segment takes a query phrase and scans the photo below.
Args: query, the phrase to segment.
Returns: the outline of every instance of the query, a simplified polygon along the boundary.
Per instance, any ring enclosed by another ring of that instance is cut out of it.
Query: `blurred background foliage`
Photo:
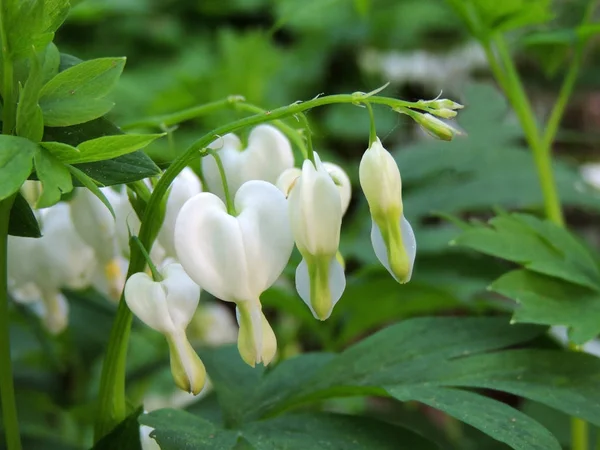
[[[317,323],[293,291],[292,278],[265,293],[263,301],[273,319],[283,356],[303,350],[339,350],[385,325],[410,316],[426,314],[478,314],[510,310],[513,304],[485,291],[488,285],[511,266],[495,259],[448,245],[459,230],[439,214],[486,219],[498,209],[541,212],[542,199],[532,158],[525,145],[519,125],[490,75],[484,53],[447,2],[436,0],[78,0],[55,40],[61,51],[85,59],[106,56],[127,56],[127,65],[114,96],[117,105],[109,116],[120,127],[146,117],[173,112],[237,94],[266,109],[325,94],[369,91],[391,81],[384,94],[408,100],[429,99],[441,94],[466,105],[457,122],[468,135],[449,143],[431,140],[407,117],[376,108],[378,135],[397,159],[403,177],[405,213],[415,229],[419,249],[412,282],[403,286],[396,284],[376,261],[369,242],[370,218],[358,184],[358,162],[368,143],[368,115],[364,109],[349,105],[325,107],[308,113],[315,148],[323,157],[344,167],[354,183],[354,198],[343,224],[342,252],[347,260],[348,287],[329,322]],[[100,364],[115,307],[92,292],[67,292],[71,304],[70,329],[56,340],[49,339],[24,306],[14,311],[13,341],[19,404],[28,449],[79,449],[90,437]],[[593,225],[600,219],[600,192],[582,181],[578,167],[580,163],[600,159],[600,60],[595,38],[586,53],[585,63],[556,144],[556,176],[569,223],[593,246],[599,246],[600,236]],[[570,42],[587,0],[553,0],[551,19],[508,34],[518,65],[540,118],[549,112],[571,52]],[[131,343],[130,396],[139,399],[150,385],[152,393],[172,392],[162,338],[135,325]],[[225,121],[248,114],[231,108],[180,125],[171,138],[153,143],[147,152],[159,163],[168,163],[192,141]],[[374,415],[412,423],[428,432],[434,422],[452,428],[427,409],[420,420],[397,404],[354,399],[327,403],[328,410],[370,410]],[[439,438],[445,448],[507,449],[466,425],[458,441],[447,441],[447,434]],[[523,408],[554,431],[562,441],[568,441],[568,419],[529,401]],[[301,127],[293,118],[288,124]]]

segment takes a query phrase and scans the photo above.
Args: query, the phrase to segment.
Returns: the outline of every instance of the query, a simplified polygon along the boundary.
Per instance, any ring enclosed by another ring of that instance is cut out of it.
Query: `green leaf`
[[[3,200],[19,190],[24,181],[28,178],[31,172],[33,157],[39,147],[36,144],[25,138],[7,135],[0,135],[0,200]]]
[[[207,450],[232,450],[238,438],[238,433],[232,430],[227,430],[219,428],[210,422],[184,411],[169,409],[163,409],[139,416],[139,423],[154,428],[151,437],[155,438],[162,450],[202,449]]]
[[[544,221],[529,215],[519,214],[512,214],[495,217],[489,221],[490,227],[481,224],[477,224],[461,233],[454,241],[455,244],[464,246],[489,255],[515,262],[534,272],[554,277],[600,291],[600,272],[596,263],[586,248],[581,244],[567,230],[548,221]]]
[[[570,339],[577,345],[583,344],[593,338],[600,333],[600,294],[589,289],[525,270],[517,270],[508,273],[496,280],[491,286],[492,290],[502,295],[516,300],[519,304],[514,313],[512,320],[516,322],[545,324],[550,325],[564,325],[570,327]]]
[[[149,134],[145,135],[133,134],[124,134],[112,136],[105,136],[83,142],[77,146],[79,152],[79,156],[76,160],[64,162],[71,163],[83,163],[100,161],[110,159],[134,152],[145,147],[156,139],[166,135],[165,134]]]
[[[93,446],[92,450],[112,450],[117,449],[138,450],[142,450],[140,439],[140,430],[138,421],[138,417],[143,413],[143,408],[140,407],[126,418],[107,435],[105,436]]]
[[[426,373],[420,374],[420,379],[413,377],[412,383],[405,384],[417,386],[448,386],[491,389],[506,392],[536,401],[574,416],[582,418],[595,425],[600,425],[600,394],[597,388],[600,377],[600,359],[589,354],[563,351],[535,349],[523,349],[476,355],[466,358],[461,358],[429,367]]]
[[[561,450],[561,447],[555,436],[540,424],[528,416],[504,403],[478,394],[462,390],[443,388],[408,388],[398,387],[387,390],[391,395],[401,401],[418,401],[452,416],[480,430],[499,441],[507,444],[517,450]]]
[[[123,134],[120,128],[104,117],[103,117],[84,123],[66,127],[49,127],[45,128],[43,141],[64,143],[75,147],[85,141],[104,136]]]
[[[74,166],[103,185],[107,186],[119,184],[125,184],[161,174],[161,171],[156,165],[142,150],[135,152],[112,159],[89,163],[78,164]]]
[[[41,142],[40,145],[48,151],[57,159],[66,164],[68,161],[75,160],[79,157],[80,152],[78,148],[61,142]]]
[[[438,448],[435,444],[409,430],[370,418],[328,413],[306,413],[302,414],[288,414],[273,419],[251,423],[241,429],[241,435],[257,450],[285,449],[290,450],[322,449],[335,450],[434,450]]]
[[[10,212],[9,225],[8,231],[9,235],[25,237],[37,238],[41,237],[41,231],[35,215],[32,210],[27,201],[19,191],[16,196]]]
[[[62,127],[75,125],[95,119],[107,113],[115,105],[105,98],[112,89],[118,80],[125,64],[125,58],[101,58],[80,63],[59,73],[45,84],[42,89],[39,101],[44,117],[45,125],[51,127]]]
[[[42,68],[42,80],[43,84],[47,83],[51,79],[58,74],[59,70],[60,60],[60,53],[58,49],[54,43],[50,43],[46,48],[44,58],[44,62]]]
[[[43,208],[51,206],[57,203],[60,199],[62,194],[70,193],[73,188],[70,172],[65,165],[44,148],[39,148],[34,157],[35,168],[38,179],[42,182],[42,192],[37,202],[36,208]]]
[[[39,142],[43,135],[44,125],[42,112],[38,102],[38,98],[42,83],[42,67],[37,55],[33,55],[30,59],[30,68],[28,78],[20,92],[18,101],[16,121],[16,131],[18,135],[29,139],[35,142]]]
[[[95,180],[91,178],[83,172],[77,168],[73,166],[68,166],[69,169],[72,175],[79,180],[81,184],[87,188],[102,201],[103,204],[108,208],[112,215],[115,219],[115,213],[109,201],[96,184]]]

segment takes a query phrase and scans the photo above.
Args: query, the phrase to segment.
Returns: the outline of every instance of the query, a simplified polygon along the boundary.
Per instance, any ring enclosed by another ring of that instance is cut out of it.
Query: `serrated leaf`
[[[140,429],[138,421],[138,417],[143,413],[143,408],[140,407],[126,418],[107,435],[95,444],[91,450],[113,450],[117,449],[138,450],[143,450],[140,441]]]
[[[8,231],[9,235],[24,237],[38,238],[41,237],[41,231],[35,215],[27,201],[19,191],[16,196],[10,212]]]
[[[70,193],[73,188],[70,172],[67,167],[47,150],[39,147],[34,156],[35,170],[38,178],[42,183],[42,192],[37,202],[36,208],[43,208],[51,206],[57,203],[60,199],[62,194]]]
[[[30,175],[33,163],[33,157],[39,147],[30,140],[21,137],[6,135],[0,135],[0,200],[3,200],[19,190],[22,184]]]
[[[110,92],[118,80],[125,64],[125,58],[101,58],[80,63],[59,73],[44,85],[41,92],[39,101],[44,117],[45,125],[51,127],[64,127],[84,123],[104,115],[112,108],[113,103],[105,98]]]
[[[69,170],[76,179],[78,179],[81,184],[87,188],[102,201],[103,204],[108,208],[112,215],[115,219],[115,213],[112,206],[106,197],[99,188],[96,183],[96,181],[77,168],[73,166],[68,166]]]
[[[508,273],[499,278],[490,286],[493,291],[517,301],[519,305],[515,310],[513,317],[513,321],[517,322],[553,325],[564,325],[570,327],[570,338],[577,345],[583,344],[593,338],[600,333],[600,294],[589,289],[525,270],[517,270]]]
[[[517,450],[561,450],[561,446],[552,433],[530,417],[502,402],[474,393],[457,389],[441,388],[406,388],[399,387],[388,389],[389,394],[401,401],[418,401],[452,416],[479,429],[488,435],[508,445]]]
[[[18,135],[29,139],[35,142],[39,142],[43,136],[44,126],[42,111],[38,103],[38,99],[43,80],[42,65],[35,53],[30,59],[30,66],[28,78],[19,93],[16,118],[16,131]]]
[[[462,232],[454,241],[457,245],[464,246],[483,253],[515,262],[534,272],[554,277],[600,291],[600,272],[595,261],[585,247],[581,244],[566,230],[548,221],[544,221],[529,215],[519,214],[513,214],[493,218],[489,222],[490,226],[476,225]]]

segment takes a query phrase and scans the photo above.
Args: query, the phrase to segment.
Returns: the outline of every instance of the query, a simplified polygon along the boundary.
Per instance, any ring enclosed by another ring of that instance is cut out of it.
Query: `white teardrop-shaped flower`
[[[284,170],[293,167],[294,161],[293,153],[289,141],[281,131],[270,125],[259,125],[252,130],[248,138],[248,145],[244,150],[238,137],[233,134],[228,134],[215,140],[209,147],[217,150],[222,162],[232,198],[243,183],[252,180],[262,180],[275,184],[279,176]],[[202,170],[209,190],[220,198],[225,199],[223,186],[216,162],[211,155],[203,159]]]
[[[368,202],[372,218],[371,240],[376,256],[382,264],[398,282],[403,283],[408,282],[411,278],[416,252],[416,242],[412,228],[403,215],[402,190],[400,172],[394,158],[382,145],[378,138],[363,155],[359,168],[359,174],[361,186]]]
[[[168,196],[164,220],[158,235],[158,241],[164,250],[167,257],[176,257],[176,253],[174,241],[174,233],[177,216],[186,201],[203,190],[201,183],[198,177],[191,168],[187,167],[173,180]]]
[[[238,346],[245,361],[251,365],[260,362],[267,364],[272,358],[271,347],[263,344],[263,336],[268,335],[259,299],[260,295],[276,281],[287,264],[293,248],[293,241],[289,224],[287,203],[283,194],[272,184],[257,180],[244,183],[236,193],[234,204],[237,216],[229,215],[224,202],[212,193],[201,193],[188,200],[180,211],[175,227],[175,243],[178,259],[190,277],[215,297],[237,303],[241,316]]]
[[[179,264],[169,264],[160,272],[164,280],[154,281],[148,274],[141,272],[134,274],[127,280],[125,287],[125,299],[132,312],[149,327],[163,334],[166,338],[169,345],[171,360],[171,370],[176,384],[183,390],[197,394],[201,392],[204,386],[206,375],[204,366],[186,337],[185,330],[192,319],[199,302],[200,294],[200,287],[192,281]]]
[[[329,317],[336,302],[340,299],[346,284],[344,270],[336,257],[338,251],[342,218],[342,203],[339,190],[315,152],[315,164],[308,160],[304,161],[301,175],[295,183],[289,195],[289,204],[290,220],[296,245],[303,258],[296,271],[296,287],[300,296],[309,307],[316,318],[324,320]]]
[[[60,288],[80,289],[89,285],[96,267],[94,252],[76,233],[70,218],[70,206],[63,202],[39,211],[42,238],[31,238],[8,236],[8,271],[9,287],[16,301],[33,302],[40,300],[43,304],[37,310],[49,330],[54,333],[62,332],[68,321],[68,306],[65,299],[60,293]]]
[[[351,198],[351,183],[349,178],[345,171],[339,166],[333,163],[327,162],[323,162],[322,165],[332,178],[339,191],[342,208],[342,213],[345,214],[348,208]],[[277,186],[287,197],[302,173],[302,170],[298,168],[291,168],[286,170],[281,174],[276,183]]]

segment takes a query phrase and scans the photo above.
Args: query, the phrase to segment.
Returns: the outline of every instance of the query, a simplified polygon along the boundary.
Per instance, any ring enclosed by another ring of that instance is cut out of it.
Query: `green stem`
[[[372,107],[370,103],[368,102],[364,102],[364,104],[367,109],[369,116],[370,120],[369,139],[369,147],[377,140],[377,136],[376,129],[375,119]]]
[[[160,178],[154,189],[146,207],[139,233],[139,239],[149,252],[154,242],[152,220],[160,209],[162,200],[173,180],[188,164],[190,160],[198,157],[198,153],[202,151],[200,157],[208,154],[204,149],[218,137],[248,127],[292,116],[298,113],[320,106],[339,103],[359,103],[368,98],[370,102],[387,105],[391,108],[410,108],[423,109],[416,103],[359,93],[343,94],[320,97],[304,102],[296,103],[244,118],[220,127],[201,137],[173,162]],[[95,438],[96,442],[110,431],[126,417],[125,386],[126,358],[132,315],[125,302],[121,299],[109,338],[100,381],[98,412],[95,429]],[[132,249],[127,277],[142,270],[145,262],[139,251]]]
[[[501,35],[497,35],[494,40],[496,44],[500,58],[505,68],[508,86],[511,94],[509,97],[523,128],[527,142],[532,151],[544,200],[545,213],[547,218],[557,224],[564,226],[564,219],[554,177],[550,150],[543,147],[533,110],[526,95],[518,73],[510,55],[504,39]]]
[[[224,99],[185,109],[174,113],[150,117],[145,119],[123,125],[122,129],[127,131],[135,128],[154,127],[164,128],[199,117],[230,106],[235,103],[244,101],[243,96],[230,96]]]
[[[159,272],[152,260],[150,256],[137,236],[131,236],[131,241],[135,243],[140,251],[150,269],[154,282],[158,282],[163,281],[164,278],[162,276]]]
[[[22,446],[20,437],[12,371],[8,308],[7,252],[8,238],[8,226],[11,208],[14,200],[14,195],[0,202],[0,394],[2,410],[3,426],[5,434],[7,450],[21,450]]]
[[[2,82],[3,109],[3,114],[2,118],[3,122],[2,130],[3,134],[12,134],[15,127],[16,117],[16,102],[14,98],[14,71],[13,64],[8,43],[7,31],[5,26],[6,6],[4,1],[0,1],[0,38],[2,42],[3,79]]]
[[[310,160],[315,166],[314,150],[312,143],[312,134],[310,128],[309,122],[304,113],[297,113],[296,115],[303,124],[306,136],[307,148],[306,159]]]
[[[226,201],[227,210],[228,214],[235,216],[236,213],[230,190],[228,185],[227,178],[223,164],[221,159],[217,151],[213,149],[209,149],[208,152],[215,160],[221,179]]]

